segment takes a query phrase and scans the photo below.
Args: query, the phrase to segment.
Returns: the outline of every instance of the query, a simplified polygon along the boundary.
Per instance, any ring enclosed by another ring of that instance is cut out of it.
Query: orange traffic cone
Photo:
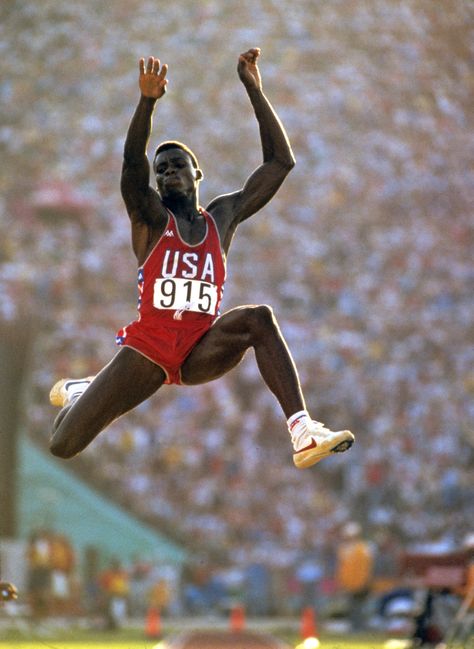
[[[161,635],[161,625],[160,614],[158,608],[151,606],[148,610],[146,617],[145,624],[145,634],[147,638],[154,639],[159,639]]]
[[[314,609],[311,607],[307,607],[303,609],[301,617],[301,627],[300,627],[302,639],[317,637],[317,628],[316,615]]]
[[[245,626],[245,611],[243,605],[237,605],[233,607],[230,613],[230,631],[240,631],[244,630]]]

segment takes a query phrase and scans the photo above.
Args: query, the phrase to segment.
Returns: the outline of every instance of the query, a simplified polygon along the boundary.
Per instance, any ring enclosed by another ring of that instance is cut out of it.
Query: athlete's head
[[[189,195],[196,191],[197,183],[202,179],[203,175],[201,171],[196,157],[192,151],[183,143],[176,141],[167,141],[160,144],[156,149],[153,164],[153,168],[155,173],[157,188],[163,199],[166,196]]]
[[[158,145],[155,151],[154,160],[154,168],[158,154],[164,151],[172,149],[180,149],[189,155],[193,164],[194,168],[199,169],[199,164],[197,158],[190,148],[182,142],[173,140],[168,140],[170,141],[165,141]]]

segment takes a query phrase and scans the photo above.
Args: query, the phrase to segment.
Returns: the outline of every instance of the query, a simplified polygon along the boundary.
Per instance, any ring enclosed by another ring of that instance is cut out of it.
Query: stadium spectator
[[[99,583],[102,590],[104,611],[106,622],[106,628],[110,630],[121,628],[127,618],[128,610],[129,576],[126,570],[122,567],[121,562],[117,559],[112,559],[109,564],[108,568],[102,571],[99,577]]]
[[[43,528],[32,533],[30,537],[27,550],[28,572],[28,595],[31,607],[31,611],[33,618],[38,619],[50,613],[51,593],[52,558],[51,551],[51,533]]]
[[[50,548],[51,578],[52,611],[56,614],[63,615],[74,611],[73,605],[74,589],[73,579],[75,566],[75,554],[72,546],[69,540],[65,535],[56,533],[51,535]]]
[[[373,563],[374,557],[373,549],[370,543],[363,539],[361,526],[356,521],[350,521],[344,525],[341,535],[342,539],[337,550],[337,580],[339,588],[347,598],[347,607],[348,615],[353,630],[359,631],[364,629],[367,617],[365,607],[370,590],[373,574]]]

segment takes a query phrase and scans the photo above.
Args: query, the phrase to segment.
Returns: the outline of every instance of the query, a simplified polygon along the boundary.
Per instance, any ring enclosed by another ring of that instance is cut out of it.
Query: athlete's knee
[[[263,304],[254,307],[255,315],[259,322],[265,326],[273,326],[275,323],[275,318],[273,308],[269,305]]]
[[[49,447],[50,452],[55,456],[64,459],[69,459],[76,455],[81,450],[77,443],[79,436],[61,426],[61,424],[67,411],[59,414],[54,423],[51,437]]]
[[[263,337],[278,328],[272,307],[268,305],[259,305],[250,308],[249,326],[253,336],[258,338]]]
[[[64,459],[69,459],[75,456],[79,452],[67,437],[59,435],[56,430],[52,435],[50,442],[49,447],[50,452],[55,456]]]

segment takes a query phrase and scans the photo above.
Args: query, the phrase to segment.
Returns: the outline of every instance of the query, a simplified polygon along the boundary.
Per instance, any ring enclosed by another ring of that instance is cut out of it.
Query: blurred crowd
[[[83,557],[79,557],[73,539],[50,528],[44,527],[32,531],[26,547],[27,582],[19,600],[28,606],[31,618],[38,621],[50,616],[57,618],[75,617],[86,614],[100,626],[110,629],[117,628],[129,617],[144,617],[150,607],[155,607],[161,612],[167,611],[171,601],[171,591],[169,583],[152,565],[133,557],[127,565],[114,556],[106,562],[100,560],[100,553],[94,545],[87,548]]]
[[[50,618],[61,621],[84,618],[88,627],[113,630],[134,622],[144,625],[146,633],[156,633],[162,616],[169,618],[200,615],[216,619],[237,616],[262,617],[273,615],[304,619],[307,614],[316,615],[327,630],[346,631],[382,630],[410,635],[421,645],[442,639],[462,601],[469,613],[459,630],[471,634],[474,611],[471,592],[474,585],[474,534],[468,534],[455,552],[447,552],[434,544],[400,554],[396,544],[368,538],[359,523],[350,520],[340,530],[337,539],[323,551],[309,551],[298,566],[272,568],[265,557],[241,565],[230,565],[226,562],[192,560],[181,570],[177,571],[134,554],[124,561],[113,555],[104,561],[98,546],[88,546],[80,558],[76,552],[74,538],[45,527],[33,531],[25,547],[27,581],[19,599],[35,624]]]
[[[449,0],[444,11],[422,0],[379,0],[372,2],[259,1],[172,3],[159,13],[151,0],[104,3],[6,2],[0,24],[0,147],[5,164],[1,174],[0,313],[3,319],[34,322],[36,345],[28,396],[27,430],[46,446],[54,413],[47,392],[58,377],[92,375],[115,354],[114,331],[135,317],[135,266],[119,184],[123,141],[137,98],[138,57],[154,54],[169,64],[169,88],[156,113],[150,149],[162,139],[182,139],[195,151],[204,171],[202,205],[218,194],[239,188],[260,159],[258,128],[235,69],[239,52],[257,44],[262,47],[261,69],[265,90],[287,128],[298,164],[270,205],[241,227],[230,255],[224,309],[243,303],[271,303],[295,358],[311,414],[333,429],[350,427],[358,438],[353,450],[307,471],[295,470],[284,419],[275,400],[262,383],[251,353],[237,369],[217,382],[195,388],[168,387],[102,433],[84,453],[78,468],[123,504],[192,547],[197,558],[239,568],[263,563],[276,569],[332,571],[331,556],[342,525],[355,517],[379,544],[395,550],[433,540],[449,550],[457,545],[473,519],[474,391],[472,207],[474,203],[472,91],[473,8],[467,2]]]
[[[135,556],[124,562],[114,555],[107,562],[101,561],[99,548],[92,546],[87,547],[83,557],[79,557],[73,539],[50,528],[44,527],[33,530],[25,548],[25,563],[27,567],[27,579],[21,602],[28,605],[33,621],[52,616],[62,618],[86,614],[99,625],[111,629],[121,626],[128,618],[145,619],[152,609],[161,614],[225,614],[240,605],[253,617],[279,613],[298,615],[305,607],[317,605],[319,610],[328,609],[328,597],[337,593],[351,598],[350,612],[358,625],[362,622],[361,609],[372,586],[377,587],[373,579],[379,549],[362,537],[360,525],[350,521],[341,531],[341,541],[334,545],[331,559],[308,553],[303,564],[296,570],[271,570],[263,558],[242,566],[230,566],[225,563],[191,561],[176,579],[163,567]],[[392,574],[393,584],[398,583],[398,567]]]
[[[46,615],[68,615],[75,612],[79,596],[79,585],[77,577],[77,565],[76,552],[68,536],[46,529],[42,528],[33,530],[28,541],[26,552],[27,578],[27,601],[30,603],[32,618],[40,618]]]

